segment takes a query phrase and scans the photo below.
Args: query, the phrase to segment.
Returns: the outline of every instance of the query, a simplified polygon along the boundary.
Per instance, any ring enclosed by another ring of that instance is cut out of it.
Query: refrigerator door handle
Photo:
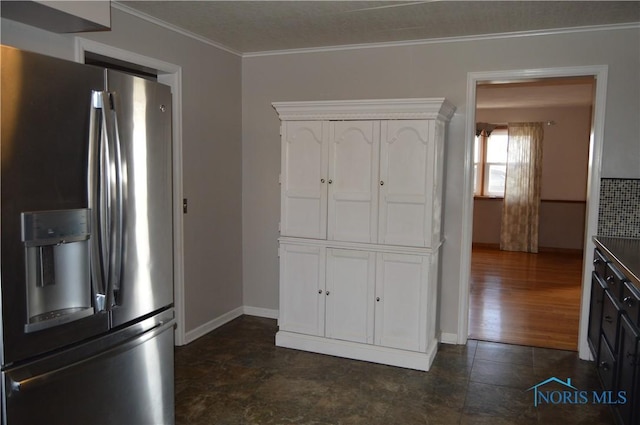
[[[97,235],[92,245],[92,273],[102,290],[96,298],[104,301],[104,309],[109,310],[116,304],[115,293],[119,288],[121,274],[124,243],[123,233],[124,229],[123,207],[124,203],[124,180],[123,175],[126,171],[124,157],[120,145],[113,94],[105,91],[94,92],[94,108],[101,110],[101,124],[98,136],[93,142],[93,148],[90,147],[89,176],[89,203],[92,210],[92,228],[96,230]]]
[[[105,116],[105,127],[109,154],[108,163],[111,174],[110,185],[111,189],[109,214],[110,228],[110,252],[107,291],[107,305],[109,309],[117,304],[116,295],[120,288],[124,249],[124,220],[125,184],[126,162],[119,135],[118,127],[116,93],[104,92],[104,100],[108,100],[109,109],[102,108]]]
[[[92,234],[90,240],[90,251],[91,275],[95,307],[97,311],[104,311],[106,307],[106,288],[105,284],[106,278],[105,271],[106,245],[104,229],[101,225],[101,219],[106,213],[106,206],[101,194],[103,173],[101,163],[103,159],[103,122],[102,118],[103,102],[103,93],[99,91],[92,91],[88,159],[87,192],[90,211],[90,227]]]

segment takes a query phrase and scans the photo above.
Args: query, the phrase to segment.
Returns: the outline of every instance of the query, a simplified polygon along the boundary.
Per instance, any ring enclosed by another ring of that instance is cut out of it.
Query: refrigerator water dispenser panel
[[[94,310],[91,304],[91,290],[89,245],[90,231],[89,209],[74,209],[36,212],[23,212],[21,216],[22,230],[21,234],[25,249],[27,306],[27,316],[24,328],[27,333],[45,329],[82,318],[93,314]]]

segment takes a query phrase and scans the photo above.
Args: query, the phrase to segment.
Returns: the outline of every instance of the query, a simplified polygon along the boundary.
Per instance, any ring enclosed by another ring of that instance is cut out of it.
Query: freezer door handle
[[[21,388],[21,382],[17,381],[15,381],[9,377],[8,378],[10,391],[13,392],[19,392]]]
[[[126,162],[119,138],[114,94],[104,91],[94,91],[92,104],[96,111],[100,111],[100,120],[99,131],[91,131],[95,138],[90,142],[89,157],[89,202],[92,213],[92,228],[96,230],[92,246],[92,273],[101,290],[95,292],[103,297],[96,296],[97,303],[104,301],[103,309],[111,309],[115,304],[115,292],[119,289],[122,267],[124,243],[124,210]]]
[[[109,348],[94,355],[90,355],[75,363],[69,364],[49,370],[43,373],[37,374],[27,368],[18,372],[13,377],[11,372],[4,374],[6,380],[8,396],[17,393],[25,393],[56,381],[63,381],[65,376],[70,376],[77,375],[77,370],[72,367],[93,362],[99,357],[115,357],[117,354],[131,350],[134,347],[152,339],[174,326],[175,320],[171,319],[167,321],[160,321],[153,327],[141,333],[136,334]]]

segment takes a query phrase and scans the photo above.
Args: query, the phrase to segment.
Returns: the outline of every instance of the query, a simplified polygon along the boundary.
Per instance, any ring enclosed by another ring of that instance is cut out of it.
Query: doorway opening
[[[593,76],[548,78],[520,82],[496,83],[478,82],[476,88],[476,107],[475,114],[477,125],[474,155],[473,229],[469,310],[469,336],[473,339],[577,351],[581,296],[588,165],[595,81]],[[540,123],[542,128],[542,163],[540,169],[540,198],[535,253],[504,250],[501,243],[508,143],[511,123]]]
[[[473,182],[474,168],[474,140],[476,125],[476,93],[480,85],[497,83],[504,84],[517,83],[525,85],[540,81],[550,83],[552,79],[566,79],[588,77],[593,80],[593,102],[591,112],[591,123],[589,131],[587,172],[584,205],[584,225],[582,229],[583,242],[582,246],[581,279],[577,345],[579,357],[583,359],[591,359],[586,339],[586,332],[588,324],[588,314],[591,264],[590,260],[594,247],[591,237],[596,234],[600,191],[600,169],[603,141],[603,133],[606,99],[607,65],[501,71],[473,72],[468,74],[467,85],[467,110],[465,156],[465,174],[463,208],[462,248],[460,280],[460,295],[458,331],[457,343],[465,343],[469,336],[470,326],[470,308],[472,248],[474,225],[474,186]],[[553,312],[547,309],[541,313],[548,320],[555,321],[556,326],[561,325],[559,318],[553,318]],[[554,121],[554,118],[535,118],[536,121]],[[542,317],[534,317],[535,321]],[[527,274],[535,276],[533,272]]]

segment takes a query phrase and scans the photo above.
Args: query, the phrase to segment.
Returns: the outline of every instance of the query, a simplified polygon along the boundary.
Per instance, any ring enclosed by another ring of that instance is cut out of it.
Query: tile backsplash
[[[601,179],[599,212],[598,221],[598,235],[611,237],[634,238],[640,238],[640,179],[623,179],[607,178]]]

